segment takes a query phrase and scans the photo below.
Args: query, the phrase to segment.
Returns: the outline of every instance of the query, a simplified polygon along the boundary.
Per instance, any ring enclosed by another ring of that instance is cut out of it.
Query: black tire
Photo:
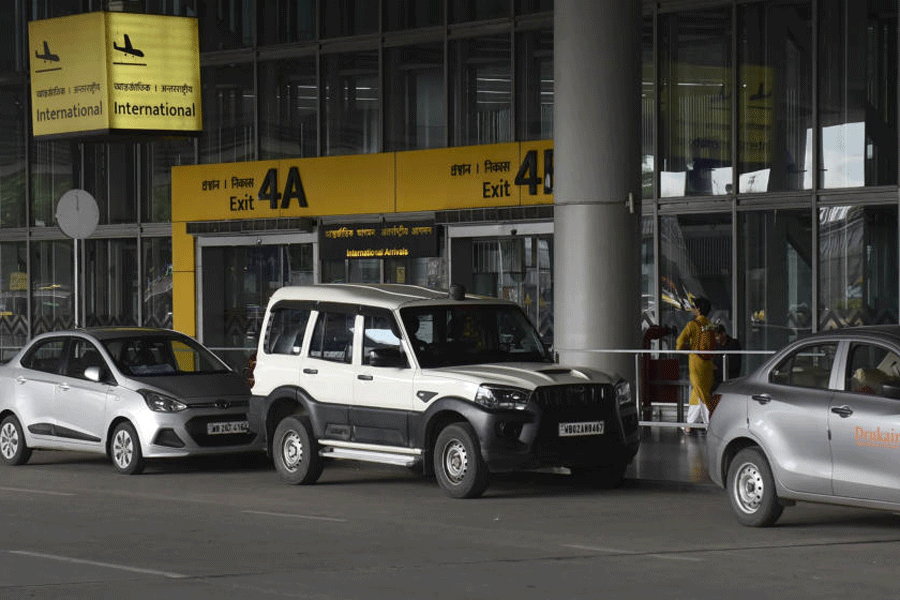
[[[110,442],[109,454],[114,466],[119,473],[127,475],[136,475],[142,473],[145,467],[145,461],[142,453],[140,440],[133,426],[128,422],[122,422],[114,428]]]
[[[9,465],[14,466],[25,464],[30,458],[32,451],[26,444],[22,427],[18,420],[15,416],[9,415],[4,418],[0,424],[0,455],[5,463]]]
[[[306,417],[288,416],[281,420],[277,426],[273,435],[272,452],[274,465],[280,477],[286,482],[294,485],[315,483],[322,473],[324,462],[319,453],[319,445],[312,433],[311,425]]]
[[[729,466],[726,487],[733,511],[741,524],[752,527],[766,527],[775,523],[781,515],[784,508],[777,497],[774,479],[770,466],[762,451],[757,447],[749,447],[739,451]]]
[[[598,489],[613,489],[618,487],[623,483],[625,472],[629,464],[625,464],[621,464],[574,468],[570,469],[573,475],[581,484]]]
[[[483,494],[489,483],[489,472],[482,458],[477,437],[473,428],[467,423],[460,422],[448,425],[439,434],[436,441],[433,456],[434,469],[438,483],[447,494],[454,498],[477,498]]]

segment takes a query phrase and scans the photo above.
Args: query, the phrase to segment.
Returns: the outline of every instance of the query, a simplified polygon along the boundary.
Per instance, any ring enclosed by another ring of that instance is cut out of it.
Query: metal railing
[[[662,349],[593,349],[585,350],[568,349],[575,352],[634,356],[634,377],[632,378],[635,401],[639,415],[644,415],[648,408],[651,415],[656,414],[662,417],[663,409],[674,409],[675,421],[665,420],[642,419],[638,421],[641,426],[660,427],[685,427],[705,429],[706,423],[689,423],[684,420],[684,409],[688,405],[691,384],[688,375],[687,360],[679,361],[679,379],[643,381],[642,357],[649,357],[689,355],[697,351]],[[728,355],[754,355],[771,356],[777,352],[773,350],[715,350],[710,353],[722,358],[723,382],[728,380]],[[678,388],[677,399],[674,403],[670,401],[654,402],[654,398],[645,397],[652,385],[660,386],[670,385]],[[654,414],[653,408],[658,409]]]

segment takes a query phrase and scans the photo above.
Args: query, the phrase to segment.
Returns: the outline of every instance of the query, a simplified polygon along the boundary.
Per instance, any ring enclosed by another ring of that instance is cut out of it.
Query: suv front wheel
[[[274,432],[272,449],[275,468],[284,481],[291,484],[312,484],[320,477],[323,467],[323,460],[319,455],[319,446],[312,433],[311,425],[306,417],[298,416],[288,416],[280,421]]]
[[[489,472],[482,458],[476,433],[468,423],[461,422],[448,425],[438,435],[434,450],[434,469],[438,483],[449,496],[456,498],[477,498],[483,494],[489,484]]]

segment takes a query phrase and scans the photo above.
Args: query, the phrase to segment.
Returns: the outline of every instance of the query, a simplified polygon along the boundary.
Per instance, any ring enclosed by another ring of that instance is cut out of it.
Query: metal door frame
[[[266,234],[255,233],[248,235],[226,236],[196,236],[195,241],[195,306],[196,338],[204,344],[203,309],[203,264],[202,255],[203,249],[208,247],[239,246],[258,246],[312,244],[313,248],[313,279],[317,284],[320,280],[318,233]]]

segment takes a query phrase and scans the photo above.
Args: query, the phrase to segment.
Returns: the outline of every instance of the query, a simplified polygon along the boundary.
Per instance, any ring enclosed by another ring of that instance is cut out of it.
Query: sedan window
[[[61,360],[66,343],[65,338],[53,338],[36,344],[21,361],[22,365],[27,368],[45,372],[59,374]]]
[[[769,379],[771,383],[824,390],[828,388],[832,365],[836,352],[836,343],[821,344],[805,346],[797,349],[779,363],[770,373]]]
[[[846,377],[846,389],[852,392],[879,395],[884,395],[884,385],[900,386],[900,357],[892,351],[884,347],[873,344],[855,343],[851,346]]]
[[[106,368],[106,363],[102,356],[95,346],[87,340],[83,339],[76,339],[72,345],[70,354],[68,358],[65,373],[67,376],[83,379],[87,379],[84,374],[86,369],[93,366],[98,367],[102,370]]]

